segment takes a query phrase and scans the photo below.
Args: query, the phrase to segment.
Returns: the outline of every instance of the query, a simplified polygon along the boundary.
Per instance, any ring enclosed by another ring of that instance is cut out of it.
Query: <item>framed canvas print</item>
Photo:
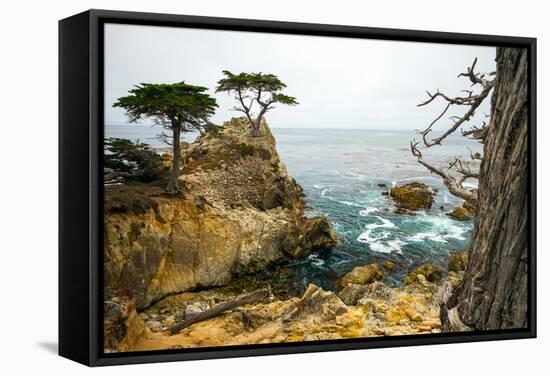
[[[93,10],[60,21],[59,45],[60,61],[60,199],[59,354],[87,365],[102,365],[525,338],[536,336],[535,266],[536,252],[535,217],[536,39],[526,38]]]

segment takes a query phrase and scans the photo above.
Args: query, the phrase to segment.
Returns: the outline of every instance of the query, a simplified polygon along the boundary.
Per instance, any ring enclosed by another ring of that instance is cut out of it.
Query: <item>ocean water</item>
[[[314,283],[326,289],[334,289],[336,280],[356,266],[391,259],[396,265],[396,271],[385,276],[385,282],[394,285],[401,283],[407,273],[416,266],[428,262],[445,265],[449,252],[467,249],[474,221],[458,222],[445,215],[455,206],[462,205],[462,201],[449,193],[439,177],[433,176],[422,166],[418,164],[409,149],[410,140],[415,137],[415,131],[363,130],[336,130],[274,129],[278,150],[290,173],[304,189],[308,205],[312,208],[308,215],[324,214],[330,219],[341,242],[330,251],[315,253],[303,260],[289,262],[286,266],[292,269],[290,284],[302,291],[309,283]],[[392,200],[381,193],[395,185],[417,180],[437,189],[432,208],[413,215],[397,214]],[[474,151],[481,151],[480,144],[457,135],[447,138],[445,146],[432,148],[424,152],[424,158],[437,165],[444,166],[454,157],[470,158],[468,148]]]
[[[385,275],[385,282],[392,285],[400,284],[408,272],[417,266],[428,262],[445,265],[449,252],[467,249],[474,221],[457,222],[446,215],[455,206],[462,205],[462,201],[449,193],[439,177],[431,175],[424,167],[418,164],[409,149],[410,140],[416,136],[414,131],[378,130],[308,129],[272,129],[277,142],[277,149],[289,172],[304,189],[309,208],[307,215],[312,216],[322,214],[329,218],[340,240],[336,247],[315,253],[304,259],[287,262],[283,267],[292,271],[284,273],[284,282],[297,294],[302,293],[309,283],[314,283],[326,289],[334,290],[336,280],[356,266],[387,260],[393,261],[396,266],[395,272]],[[413,181],[423,182],[437,190],[432,208],[413,215],[397,214],[392,200],[381,194],[393,186]],[[455,157],[469,158],[470,152],[482,151],[480,144],[456,134],[445,140],[444,146],[430,148],[423,152],[425,159],[439,166],[444,166]],[[145,126],[107,125],[105,137],[121,137],[148,143],[156,148],[167,147],[154,137],[159,133],[158,128]],[[187,134],[184,139],[190,143],[197,134]],[[282,269],[278,268],[264,273],[278,273]]]
[[[137,141],[148,144],[155,149],[162,149],[171,147],[159,140],[158,136],[162,131],[162,127],[137,124],[107,124],[104,129],[104,134],[105,138],[111,138],[109,137],[128,139],[133,141]],[[198,132],[182,133],[181,141],[191,142],[198,136]]]

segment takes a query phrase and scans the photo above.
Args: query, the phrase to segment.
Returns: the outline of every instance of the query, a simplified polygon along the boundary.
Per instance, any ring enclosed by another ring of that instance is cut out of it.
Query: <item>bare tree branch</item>
[[[470,156],[472,160],[482,160],[482,154],[478,152],[476,152],[474,153],[468,146],[469,153],[470,151]]]
[[[464,188],[462,185],[465,179],[464,174],[458,182],[454,177],[424,160],[422,154],[418,148],[419,142],[412,141],[410,145],[411,153],[417,158],[417,162],[424,166],[431,172],[439,176],[443,179],[445,185],[452,194],[474,204],[477,202],[477,194]],[[450,164],[449,169],[460,163],[460,160],[456,159]],[[464,171],[468,171],[465,168]]]
[[[462,130],[462,135],[467,137],[471,135],[473,139],[479,140],[483,143],[484,140],[486,135],[487,128],[487,122],[483,121],[481,127],[474,126],[468,130]]]
[[[423,142],[426,147],[431,147],[435,145],[440,145],[443,140],[458,129],[462,125],[471,119],[477,109],[486,97],[488,96],[494,85],[494,80],[484,79],[485,75],[474,72],[475,66],[477,62],[477,57],[471,67],[467,67],[467,72],[459,74],[458,77],[468,77],[472,83],[472,86],[481,85],[481,92],[478,94],[473,94],[473,90],[463,90],[467,95],[452,98],[437,90],[435,94],[427,92],[429,99],[417,105],[419,107],[427,105],[439,97],[445,100],[447,104],[444,109],[430,124],[426,129],[417,132],[422,135]],[[467,106],[470,108],[461,116],[454,116],[450,118],[454,124],[446,131],[441,136],[428,140],[427,135],[431,132],[433,127],[444,115],[452,105]]]

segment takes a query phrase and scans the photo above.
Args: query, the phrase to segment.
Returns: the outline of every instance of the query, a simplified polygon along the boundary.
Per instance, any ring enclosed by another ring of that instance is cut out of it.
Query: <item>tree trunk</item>
[[[527,49],[499,48],[497,52],[497,75],[492,99],[491,122],[488,126],[480,172],[476,221],[470,245],[469,262],[462,281],[449,295],[448,299],[442,303],[441,318],[445,329],[453,331],[466,329],[461,323],[474,330],[521,328],[528,326],[527,306],[528,248],[528,105],[527,101],[528,83]]]
[[[177,334],[186,328],[194,324],[217,316],[225,312],[247,304],[257,303],[269,299],[271,293],[269,289],[263,288],[240,296],[235,299],[219,304],[208,309],[193,316],[192,317],[174,325],[170,329],[171,336]]]
[[[179,179],[181,164],[181,143],[180,139],[181,133],[181,126],[172,126],[173,134],[173,157],[171,174],[169,182],[167,187],[167,191],[172,193],[176,193],[180,191],[179,184]]]
[[[260,125],[261,119],[258,117],[255,121],[251,123],[251,137],[259,137],[261,136]]]

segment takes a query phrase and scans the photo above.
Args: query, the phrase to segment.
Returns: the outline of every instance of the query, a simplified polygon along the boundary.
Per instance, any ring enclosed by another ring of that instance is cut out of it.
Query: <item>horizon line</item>
[[[307,129],[313,130],[317,130],[321,129],[328,130],[362,130],[369,131],[367,130],[378,131],[407,131],[409,130],[414,132],[415,130],[411,128],[345,128],[323,127],[275,127],[269,126],[270,129],[280,129],[309,130]],[[107,125],[122,126],[126,126],[126,125],[130,126],[147,127],[152,128],[158,126],[151,124],[140,124],[118,123],[104,123],[103,127],[105,129]],[[187,133],[193,133],[192,131]]]

